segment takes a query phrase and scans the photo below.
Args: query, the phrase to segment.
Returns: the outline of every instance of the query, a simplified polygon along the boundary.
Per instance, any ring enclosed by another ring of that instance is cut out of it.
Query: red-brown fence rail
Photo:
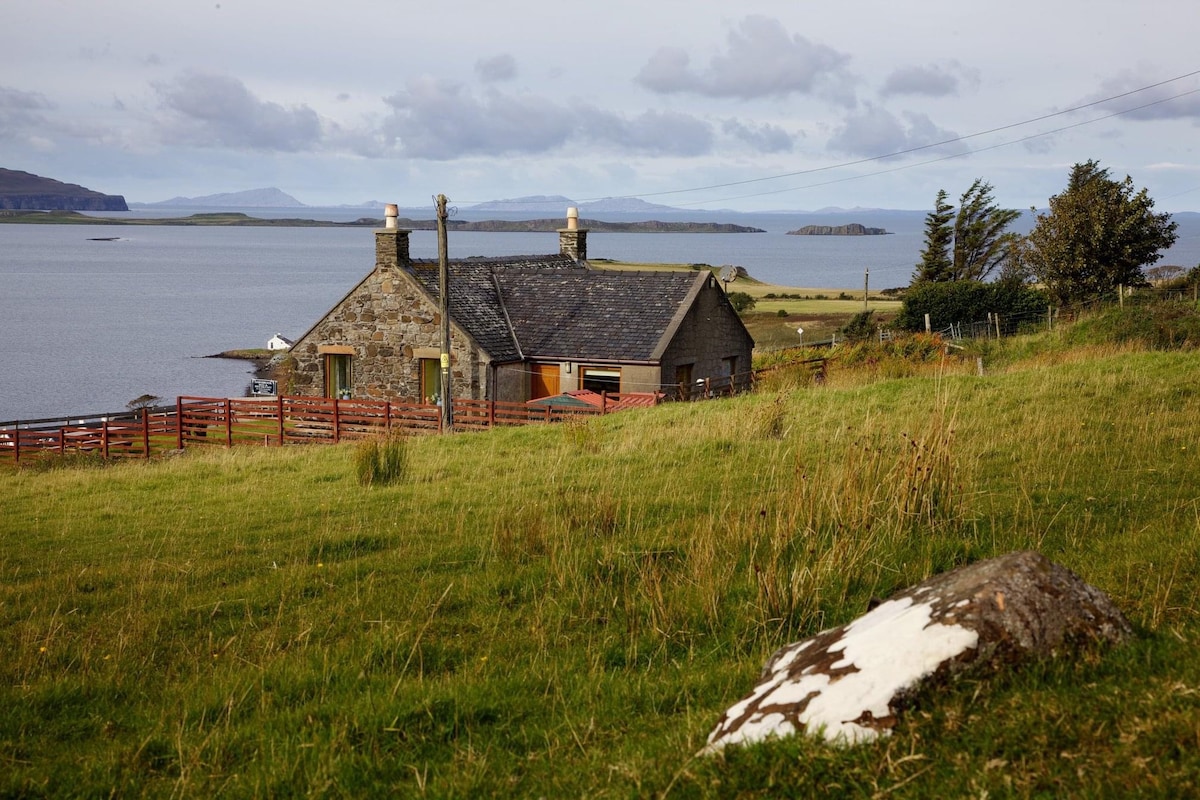
[[[92,454],[106,459],[120,457],[150,458],[153,453],[199,445],[235,446],[249,444],[275,446],[299,443],[330,443],[389,434],[414,435],[441,431],[441,409],[436,405],[387,401],[280,396],[269,398],[213,398],[180,396],[174,406],[148,408],[133,412],[0,423],[0,461],[19,462],[40,456]],[[586,417],[661,402],[662,395],[600,395],[596,405],[535,405],[478,400],[454,400],[452,421],[456,430],[475,431],[497,427],[555,422],[570,418]]]

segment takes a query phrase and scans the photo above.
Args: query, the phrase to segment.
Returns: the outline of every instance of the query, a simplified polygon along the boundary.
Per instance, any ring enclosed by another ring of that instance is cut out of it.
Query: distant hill
[[[90,211],[128,211],[124,196],[103,194],[75,184],[70,184],[22,171],[0,168],[0,209],[13,210],[67,210]]]
[[[651,203],[635,198],[609,198],[581,203],[564,196],[535,195],[517,198],[484,202],[471,206],[470,211],[537,213],[547,213],[562,216],[568,207],[577,207],[581,213],[634,213],[669,210],[679,210],[669,206]]]
[[[175,197],[167,200],[151,203],[133,203],[133,207],[206,207],[239,208],[265,207],[274,208],[306,207],[304,204],[276,187],[264,188],[194,197]]]

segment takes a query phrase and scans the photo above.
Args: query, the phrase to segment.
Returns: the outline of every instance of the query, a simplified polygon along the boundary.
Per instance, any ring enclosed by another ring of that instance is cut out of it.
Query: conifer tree
[[[951,221],[954,217],[954,207],[946,202],[948,193],[943,189],[938,192],[934,211],[927,214],[925,221],[925,248],[922,252],[921,259],[913,276],[913,283],[948,281],[952,265],[952,260],[950,250],[954,235]]]
[[[960,199],[958,209],[946,202],[947,194],[944,189],[938,192],[934,210],[925,217],[925,248],[913,278],[915,283],[966,280],[982,281],[1007,260],[1018,236],[1007,231],[1008,226],[1021,215],[1018,211],[999,208],[994,202],[991,184],[977,178]]]

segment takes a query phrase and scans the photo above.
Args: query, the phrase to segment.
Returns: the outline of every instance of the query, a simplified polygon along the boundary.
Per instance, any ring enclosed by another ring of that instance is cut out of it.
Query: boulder
[[[805,732],[841,744],[855,744],[888,735],[909,699],[924,686],[970,670],[981,671],[1059,655],[1088,645],[1120,643],[1132,636],[1131,626],[1106,595],[1038,553],[1026,551],[1001,556],[937,575],[876,605],[857,620],[779,649],[768,659],[754,691],[727,710],[711,734],[702,753],[713,753],[730,744],[748,743]]]

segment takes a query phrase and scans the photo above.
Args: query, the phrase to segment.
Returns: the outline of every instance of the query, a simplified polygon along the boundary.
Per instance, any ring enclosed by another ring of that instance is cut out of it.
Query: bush
[[[390,435],[386,437],[366,440],[358,443],[355,454],[355,469],[359,484],[364,486],[389,485],[400,481],[406,475],[407,457],[407,446],[404,437],[399,435]]]
[[[736,312],[740,314],[751,309],[756,305],[756,301],[752,296],[745,292],[732,292],[727,296],[730,303]]]
[[[953,324],[985,321],[992,312],[1004,316],[1023,316],[1045,312],[1049,305],[1049,299],[1044,291],[1009,282],[985,283],[974,281],[952,281],[948,282],[923,282],[912,285],[905,293],[901,310],[893,324],[899,329],[917,332],[925,330],[925,314],[930,315],[932,327],[937,330]]]
[[[876,337],[878,326],[873,319],[874,310],[865,310],[855,314],[838,332],[851,342],[862,341]]]

